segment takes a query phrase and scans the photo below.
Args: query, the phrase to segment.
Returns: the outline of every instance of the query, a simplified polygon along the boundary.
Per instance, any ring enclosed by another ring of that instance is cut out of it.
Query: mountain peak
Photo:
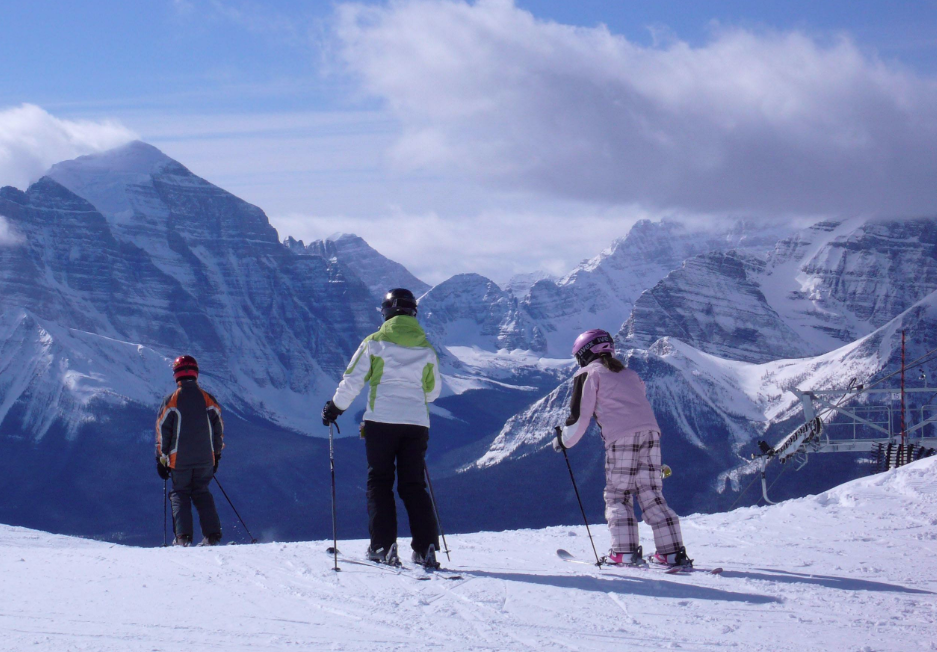
[[[305,252],[329,258],[337,258],[352,268],[362,281],[367,285],[373,296],[379,299],[392,287],[407,287],[418,297],[429,290],[430,286],[414,276],[402,265],[385,257],[360,236],[350,233],[334,233],[324,240],[316,240],[305,247]],[[296,247],[300,241],[295,244],[286,243],[297,251]]]
[[[81,169],[86,173],[94,171],[100,173],[112,174],[117,173],[126,175],[131,174],[149,175],[162,169],[167,165],[182,166],[155,147],[144,142],[136,140],[116,148],[58,163],[52,166],[47,175],[56,178]]]
[[[128,187],[152,186],[154,176],[167,175],[184,179],[186,185],[211,185],[192,174],[188,169],[153,146],[141,141],[133,141],[116,148],[58,163],[52,166],[46,175],[71,191],[92,203],[99,211],[110,219],[119,223],[130,219],[134,212],[133,202],[128,194]],[[140,212],[160,211],[154,206],[148,206]]]

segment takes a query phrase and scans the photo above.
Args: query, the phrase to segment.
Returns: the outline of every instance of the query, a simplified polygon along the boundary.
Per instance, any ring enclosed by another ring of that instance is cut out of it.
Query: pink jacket
[[[608,369],[597,359],[575,373],[569,417],[563,430],[562,441],[566,447],[575,446],[588,428],[593,415],[601,429],[603,439],[606,445],[631,436],[638,431],[660,430],[651,406],[646,397],[645,384],[635,372],[627,368],[617,373]]]

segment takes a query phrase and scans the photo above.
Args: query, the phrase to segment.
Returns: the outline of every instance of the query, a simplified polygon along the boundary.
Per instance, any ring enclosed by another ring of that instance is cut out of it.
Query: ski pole
[[[167,536],[167,506],[168,500],[167,485],[167,481],[168,480],[164,479],[164,540],[163,547],[168,547]]]
[[[578,490],[571,466],[568,457],[565,446],[561,448],[567,465],[574,489],[586,527],[589,538],[595,555],[597,566],[601,567],[602,563],[599,559],[590,530],[588,522]]]
[[[336,495],[333,436],[333,422],[329,422],[329,453],[331,476],[331,504],[332,518],[333,540],[333,557],[334,565],[333,570],[337,572],[340,570],[337,560],[338,551],[337,544],[337,528]],[[334,427],[338,429],[337,422]]]
[[[440,532],[447,557],[447,560],[451,562],[450,552],[446,541],[444,532],[440,521],[438,509],[430,476],[428,466],[424,460],[424,469],[429,489],[431,501],[434,511],[438,528]]]
[[[217,476],[213,476],[213,478],[237,517],[241,524],[244,528],[248,535],[251,539],[251,543],[257,543],[257,539],[253,537],[228,495],[219,481],[218,482]]]

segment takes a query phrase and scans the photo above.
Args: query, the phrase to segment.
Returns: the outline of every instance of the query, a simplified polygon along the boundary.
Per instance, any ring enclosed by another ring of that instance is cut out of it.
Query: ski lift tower
[[[866,452],[870,455],[874,472],[881,472],[937,453],[937,388],[927,386],[927,375],[922,371],[919,378],[923,387],[907,387],[905,381],[905,333],[902,331],[902,362],[899,388],[876,387],[882,381],[869,385],[857,384],[854,378],[846,388],[802,391],[798,389],[792,390],[801,401],[805,420],[803,424],[773,447],[763,441],[758,443],[761,449],[763,498],[769,503],[764,471],[768,463],[775,458],[782,464],[793,463],[798,471],[808,463],[810,453]]]

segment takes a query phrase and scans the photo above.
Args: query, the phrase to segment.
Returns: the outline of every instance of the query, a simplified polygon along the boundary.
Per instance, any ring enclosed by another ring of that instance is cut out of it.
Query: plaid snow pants
[[[631,553],[639,546],[638,528],[633,509],[632,497],[635,493],[642,512],[644,522],[652,528],[657,552],[663,554],[672,554],[683,545],[678,516],[667,505],[662,493],[660,435],[658,431],[641,431],[628,438],[614,442],[606,447],[606,487],[604,493],[606,505],[606,517],[610,531],[612,552]]]

